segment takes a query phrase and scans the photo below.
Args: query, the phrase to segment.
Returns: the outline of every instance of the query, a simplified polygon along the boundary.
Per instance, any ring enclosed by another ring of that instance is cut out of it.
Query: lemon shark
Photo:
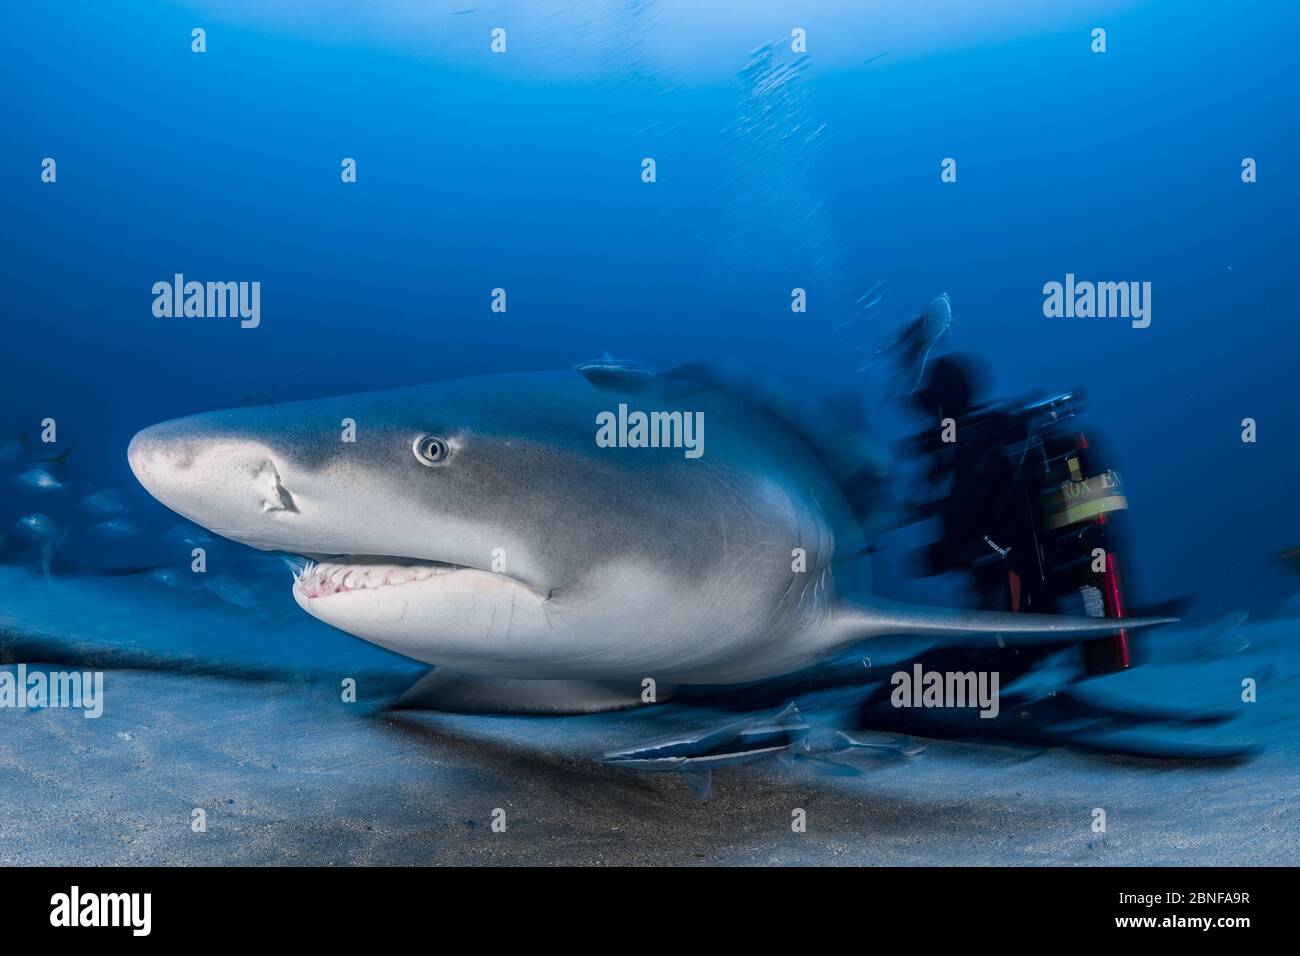
[[[658,374],[644,366],[607,359],[562,371],[475,377],[371,393],[206,413],[153,425],[134,436],[127,456],[138,481],[164,505],[217,534],[249,546],[299,556],[292,594],[305,612],[352,635],[436,667],[424,691],[450,708],[529,712],[577,712],[609,709],[664,698],[675,685],[747,683],[793,672],[856,643],[882,635],[923,635],[970,644],[1060,642],[1114,632],[1116,620],[931,608],[894,603],[871,595],[867,536],[886,496],[887,465],[844,405],[773,388],[738,368],[696,365]],[[1125,619],[1130,630],[1165,621]]]

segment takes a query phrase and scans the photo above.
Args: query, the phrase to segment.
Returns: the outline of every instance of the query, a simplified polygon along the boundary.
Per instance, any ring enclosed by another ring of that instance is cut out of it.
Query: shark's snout
[[[260,442],[213,433],[194,420],[182,419],[145,428],[131,440],[127,457],[134,474],[147,491],[166,506],[197,523],[232,538],[257,547],[275,547],[272,523],[276,518],[300,513],[298,503],[284,478],[283,467],[271,450]]]

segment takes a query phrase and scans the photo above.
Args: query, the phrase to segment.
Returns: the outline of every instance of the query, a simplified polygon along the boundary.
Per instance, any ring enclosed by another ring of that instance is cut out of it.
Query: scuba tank
[[[1085,431],[1077,421],[1086,403],[1081,389],[1020,403],[975,406],[971,401],[974,392],[959,368],[935,368],[938,387],[919,397],[927,413],[953,418],[960,446],[932,430],[912,437],[900,445],[901,453],[930,459],[930,480],[951,475],[952,489],[948,495],[918,507],[913,520],[943,517],[946,536],[927,550],[930,574],[959,569],[971,573],[982,600],[999,603],[1014,611],[1123,618],[1126,612],[1120,560],[1127,506],[1123,482],[1112,459],[1091,430]],[[1097,675],[1125,669],[1135,664],[1128,632],[1122,630],[1082,644],[1086,673]]]
[[[1036,588],[1038,609],[1055,613],[1120,618],[1126,613],[1120,565],[1124,515],[1128,505],[1122,478],[1105,451],[1073,422],[1083,407],[1083,392],[1077,390],[1023,406],[1015,415],[1028,421],[1027,448],[1010,448],[1007,453],[1026,455],[1026,478],[1030,494],[1038,562]],[[1122,629],[1111,636],[1083,643],[1084,666],[1091,676],[1130,668],[1134,662],[1128,632]]]

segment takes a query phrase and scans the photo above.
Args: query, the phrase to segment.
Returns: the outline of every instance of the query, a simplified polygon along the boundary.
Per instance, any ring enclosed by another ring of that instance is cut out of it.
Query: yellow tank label
[[[1127,509],[1127,503],[1120,477],[1113,469],[1101,474],[1077,480],[1068,480],[1061,483],[1059,492],[1051,496],[1045,509],[1046,526],[1052,530],[1094,519],[1105,513]]]

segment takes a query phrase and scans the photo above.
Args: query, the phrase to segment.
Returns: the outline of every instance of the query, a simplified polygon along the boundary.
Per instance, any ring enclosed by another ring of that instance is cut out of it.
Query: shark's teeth
[[[309,599],[328,596],[353,590],[371,590],[423,580],[460,570],[460,566],[440,563],[394,564],[354,564],[335,562],[287,562],[295,573],[295,587]]]
[[[282,556],[281,559],[290,570],[293,577],[296,581],[302,578],[309,568],[314,567],[314,562],[295,556]]]

